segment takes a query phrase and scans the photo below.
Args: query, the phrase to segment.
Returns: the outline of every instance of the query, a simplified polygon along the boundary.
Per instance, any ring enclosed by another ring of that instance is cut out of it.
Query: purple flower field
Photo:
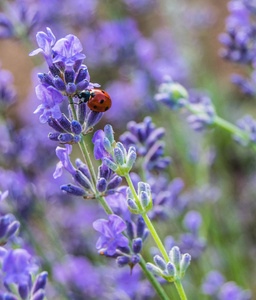
[[[0,300],[202,300],[252,300],[256,298],[256,142],[256,4],[254,0],[195,1],[183,0],[76,0],[1,0],[0,6]]]

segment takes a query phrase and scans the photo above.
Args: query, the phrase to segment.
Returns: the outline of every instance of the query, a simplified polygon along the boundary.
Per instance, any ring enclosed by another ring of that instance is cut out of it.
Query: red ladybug
[[[90,92],[90,97],[88,102],[87,103],[88,107],[92,110],[98,112],[104,112],[108,110],[111,106],[111,99],[108,93],[107,94],[104,90],[96,89],[91,89]]]

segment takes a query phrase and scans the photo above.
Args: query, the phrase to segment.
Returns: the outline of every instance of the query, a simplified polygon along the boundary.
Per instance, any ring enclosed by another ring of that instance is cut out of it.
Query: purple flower
[[[4,275],[4,280],[5,284],[10,285],[8,284],[14,283],[20,285],[26,284],[30,284],[31,277],[31,273],[36,271],[39,268],[34,264],[33,264],[31,260],[31,256],[26,250],[22,249],[18,249],[12,250],[12,249],[8,251],[1,247],[2,264],[2,268]]]
[[[96,160],[101,159],[105,157],[109,157],[110,156],[108,152],[105,149],[104,144],[103,146],[103,141],[105,137],[105,134],[103,130],[99,130],[97,131],[96,131],[93,137],[92,141],[94,145],[94,155]]]
[[[242,0],[233,0],[228,3],[228,9],[230,13],[230,15],[227,19],[226,22],[227,27],[247,26],[251,25],[250,24],[250,11],[248,10]]]
[[[54,52],[57,54],[54,58],[54,63],[63,62],[66,66],[73,67],[73,66],[76,62],[76,61],[80,60],[82,61],[85,57],[85,55],[80,53],[83,49],[82,45],[78,38],[75,36],[71,34],[70,34],[63,38],[57,41],[53,48]]]
[[[47,35],[45,32],[41,31],[36,34],[36,38],[39,48],[33,51],[28,55],[32,56],[37,55],[37,54],[42,53],[49,67],[50,67],[53,65],[52,56],[52,48],[55,43],[56,39],[50,28],[47,27],[46,29],[47,31]]]
[[[101,299],[101,294],[103,289],[101,283],[100,272],[97,272],[96,268],[84,257],[80,256],[77,257],[73,256],[67,256],[62,263],[58,263],[54,265],[54,276],[59,282],[68,287],[71,291],[74,287],[85,294],[88,297],[96,297],[96,294]]]
[[[71,175],[75,175],[76,171],[76,170],[70,160],[69,154],[70,155],[72,150],[72,146],[66,143],[65,148],[61,147],[57,147],[56,150],[56,154],[57,156],[60,160],[61,161],[57,163],[55,172],[54,172],[53,176],[55,179],[61,176],[62,174],[62,169],[65,168]]]
[[[40,113],[40,122],[45,124],[51,115],[53,118],[58,119],[62,116],[59,105],[63,100],[63,96],[58,90],[51,86],[46,86],[42,84],[39,84],[36,88],[36,94],[39,100],[43,102],[42,104],[38,106],[34,113]]]
[[[169,165],[171,161],[169,157],[163,157],[164,148],[165,144],[161,140],[165,134],[164,128],[156,128],[150,117],[145,117],[142,123],[137,123],[134,121],[130,121],[127,125],[128,131],[120,136],[120,141],[128,148],[131,146],[135,146],[138,156],[144,157],[144,168],[149,171],[156,170],[160,170],[164,169]]]
[[[208,274],[202,285],[202,292],[207,295],[212,295],[210,296],[216,295],[221,286],[224,284],[225,280],[224,276],[219,272],[217,271],[212,271],[208,273]]]
[[[256,121],[252,116],[248,115],[245,116],[237,121],[237,125],[244,133],[248,135],[248,138],[246,139],[235,135],[234,138],[237,142],[244,146],[248,145],[248,143],[256,143]]]
[[[102,235],[98,240],[96,246],[97,249],[107,248],[106,253],[111,256],[115,254],[117,247],[125,247],[129,245],[129,241],[122,233],[127,227],[125,223],[119,216],[115,215],[109,215],[108,218],[110,220],[100,219],[98,220],[93,223],[93,228],[97,231],[101,233]]]
[[[226,282],[221,288],[219,295],[219,299],[222,300],[250,300],[251,298],[251,292],[247,290],[243,290],[239,287],[237,286],[235,282]]]
[[[192,232],[192,233],[197,234],[200,227],[202,223],[202,219],[201,214],[196,211],[191,211],[186,214],[186,215],[183,222],[185,227]]]
[[[114,210],[115,214],[122,215],[123,219],[126,221],[130,221],[131,217],[131,214],[128,208],[127,201],[127,196],[126,194],[127,186],[121,186],[115,191],[117,192],[113,194],[106,197],[106,200],[107,202],[113,210]]]

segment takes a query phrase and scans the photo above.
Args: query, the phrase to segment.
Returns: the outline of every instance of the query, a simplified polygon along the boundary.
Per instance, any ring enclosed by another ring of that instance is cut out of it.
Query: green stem
[[[187,298],[185,292],[181,283],[180,279],[177,279],[174,283],[177,290],[179,294],[181,300],[187,300]]]
[[[248,133],[240,129],[235,125],[216,115],[213,119],[213,125],[217,126],[227,131],[232,134],[237,136],[242,139],[246,142],[246,144],[250,145],[253,150],[256,151],[256,145],[255,145],[250,141],[250,137]],[[196,115],[201,114],[192,106],[194,105],[187,104],[186,107],[190,112]]]
[[[90,156],[89,152],[87,148],[83,137],[81,137],[81,139],[79,143],[80,148],[83,155],[85,161],[89,170],[90,174],[91,175],[94,187],[95,188],[97,183],[97,179],[96,175],[92,162],[90,158]]]
[[[147,214],[141,214],[152,236],[158,247],[166,262],[170,261],[166,250],[159,236]],[[137,195],[136,191],[132,182],[129,174],[128,173],[125,177],[126,180],[134,196],[136,203],[140,210],[141,205]],[[187,300],[187,298],[184,290],[181,283],[180,279],[176,279],[175,283],[174,281],[177,290],[179,294],[181,300]]]
[[[71,96],[68,96],[69,102],[71,109],[74,120],[78,121],[77,120],[77,116],[73,100]]]
[[[140,256],[140,263],[139,263],[147,278],[152,285],[155,289],[157,292],[159,296],[162,300],[166,300],[170,299],[166,294],[166,293],[162,287],[158,282],[154,276],[146,267],[146,263],[142,256]]]
[[[163,244],[154,227],[154,226],[151,221],[147,215],[147,214],[143,215],[142,216],[150,232],[158,247],[163,256],[167,263],[169,260],[169,258],[165,248]]]

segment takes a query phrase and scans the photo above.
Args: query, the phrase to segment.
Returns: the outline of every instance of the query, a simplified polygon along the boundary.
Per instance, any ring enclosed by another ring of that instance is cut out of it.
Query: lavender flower
[[[25,1],[21,1],[15,0],[14,2],[10,2],[6,3],[5,12],[0,14],[0,38],[4,39],[9,38],[18,38],[22,39],[23,35],[29,36],[32,31],[39,21],[39,17],[37,12],[30,6]]]
[[[237,286],[235,282],[226,282],[225,284],[225,279],[222,274],[216,271],[211,271],[207,276],[202,286],[202,292],[207,295],[210,295],[214,297],[219,300],[241,300],[248,300],[252,299],[251,296],[252,296],[250,291],[246,290],[244,290],[238,286]]]
[[[221,286],[224,284],[225,280],[224,276],[220,273],[217,271],[212,271],[208,273],[202,285],[202,292],[205,294],[213,296],[216,295]]]
[[[137,123],[133,121],[130,121],[127,126],[128,131],[120,136],[120,141],[125,145],[127,149],[132,146],[134,146],[139,157],[143,157],[144,161],[143,166],[147,171],[160,170],[165,169],[169,165],[171,161],[169,157],[163,157],[163,153],[165,144],[161,140],[165,133],[165,130],[162,128],[157,128],[152,122],[151,117],[146,117],[142,123]]]
[[[177,246],[173,247],[169,253],[169,259],[171,259],[167,262],[161,257],[157,254],[154,258],[155,265],[151,263],[147,263],[147,268],[154,274],[161,277],[170,282],[175,282],[173,281],[180,280],[184,276],[187,269],[190,263],[191,257],[188,253],[181,255],[179,248]]]
[[[46,87],[45,85],[38,85],[36,88],[36,94],[39,100],[43,102],[42,104],[38,106],[34,113],[40,113],[40,120],[42,123],[46,123],[49,118],[52,117],[56,119],[62,118],[61,117],[61,113],[59,105],[63,100],[63,96],[62,95],[58,90],[51,86]]]
[[[108,217],[109,221],[102,219],[98,220],[93,223],[93,225],[94,229],[102,234],[102,235],[98,240],[96,246],[97,249],[106,249],[106,254],[111,255],[109,256],[114,255],[117,248],[118,247],[127,247],[129,243],[128,239],[124,236],[123,236],[122,232],[127,228],[124,222],[119,216],[115,215],[109,215]]]
[[[237,125],[244,133],[244,134],[248,136],[248,142],[246,142],[246,139],[242,139],[242,138],[238,136],[234,136],[234,139],[240,144],[247,147],[248,143],[255,143],[256,141],[256,122],[254,118],[253,120],[253,117],[249,115],[247,115],[237,121]]]
[[[0,217],[0,243],[1,245],[5,244],[8,240],[10,238],[18,231],[20,224],[15,218],[13,215],[9,214]]]

